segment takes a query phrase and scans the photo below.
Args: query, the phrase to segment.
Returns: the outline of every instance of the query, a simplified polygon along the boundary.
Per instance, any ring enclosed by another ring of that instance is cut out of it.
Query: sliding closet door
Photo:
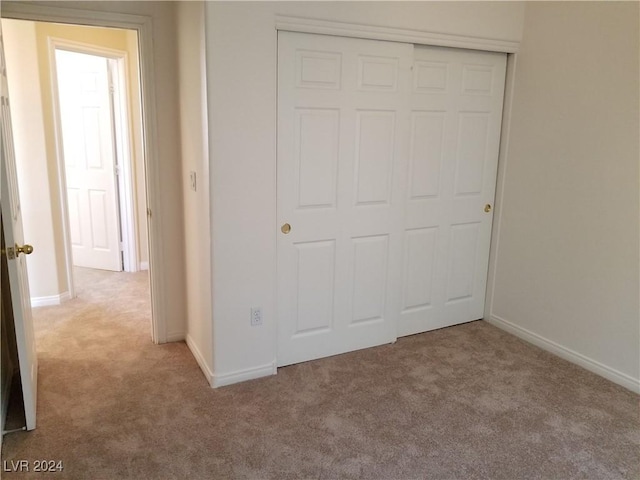
[[[482,318],[484,306],[500,134],[506,65],[506,54],[431,47],[415,46],[412,72],[409,171],[405,223],[402,307],[398,327],[398,336],[413,334]]]
[[[319,35],[281,32],[278,37],[278,119],[277,214],[278,365],[281,366],[394,341],[396,337],[479,319],[483,314],[499,144],[506,62],[504,54]]]
[[[280,32],[278,38],[278,125],[277,214],[279,225],[277,244],[278,260],[278,365],[280,366],[395,341],[399,313],[403,259],[403,223],[407,170],[411,69],[413,46],[408,44],[317,35]]]

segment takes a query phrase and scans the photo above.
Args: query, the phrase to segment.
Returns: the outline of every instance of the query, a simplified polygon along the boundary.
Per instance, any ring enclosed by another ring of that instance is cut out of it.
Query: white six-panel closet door
[[[278,365],[284,365],[395,341],[400,305],[400,286],[402,275],[403,221],[407,149],[406,134],[409,128],[408,100],[413,46],[408,44],[284,32],[279,34],[278,158],[277,215],[280,225],[291,224],[290,234],[278,233]]]
[[[280,32],[278,48],[278,117],[277,216],[280,228],[277,241],[278,365],[281,366],[394,341],[396,337],[482,317],[492,213],[483,209],[493,201],[504,75],[504,55],[420,47],[408,44],[317,35]]]
[[[408,187],[406,191],[406,204],[402,307],[398,328],[398,337],[479,319],[483,316],[499,146],[506,67],[506,54],[435,47],[415,46],[410,105],[411,111]]]

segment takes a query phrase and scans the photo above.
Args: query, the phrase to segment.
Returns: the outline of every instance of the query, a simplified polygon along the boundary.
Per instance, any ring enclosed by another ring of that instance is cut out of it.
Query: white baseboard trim
[[[171,333],[168,333],[166,337],[166,343],[174,342],[185,341],[185,333],[183,332],[175,332]]]
[[[71,296],[69,292],[63,292],[63,293],[56,295],[37,297],[31,297],[31,306],[35,308],[36,307],[51,306],[60,305],[64,301],[71,299]]]
[[[214,374],[212,386],[216,388],[263,377],[277,374],[277,369],[275,361],[265,365],[259,366],[224,374]]]
[[[588,357],[521,327],[513,323],[493,314],[488,318],[483,319],[491,324],[512,334],[528,342],[582,367],[632,391],[640,394],[640,379],[636,379],[628,375],[594,360]]]
[[[139,270],[144,271],[149,270],[149,262],[140,262],[139,265]]]
[[[199,366],[208,382],[211,387],[213,387],[213,374],[203,356],[199,350],[197,346],[189,334],[187,334],[185,340],[187,345]]]

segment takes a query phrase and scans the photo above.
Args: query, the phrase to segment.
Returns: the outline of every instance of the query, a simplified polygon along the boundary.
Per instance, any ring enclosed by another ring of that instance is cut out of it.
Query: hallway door
[[[25,412],[26,426],[27,430],[34,430],[36,423],[37,376],[38,365],[25,256],[29,251],[24,243],[21,210],[15,159],[6,68],[3,43],[0,29],[0,51],[1,131],[0,198],[5,246],[2,255],[6,255],[11,301],[11,309],[13,313],[20,374]]]
[[[66,180],[73,262],[75,266],[117,271],[123,271],[116,176],[117,167],[114,128],[112,96],[108,59],[101,56],[56,49],[56,66]]]

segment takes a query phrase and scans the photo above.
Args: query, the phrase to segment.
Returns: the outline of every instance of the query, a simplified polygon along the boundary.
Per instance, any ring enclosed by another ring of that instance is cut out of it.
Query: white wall
[[[44,297],[57,296],[67,290],[66,280],[57,272],[64,271],[64,259],[57,258],[57,237],[54,230],[51,196],[57,194],[55,184],[51,188],[50,179],[57,175],[55,162],[48,162],[43,113],[35,24],[31,22],[17,21],[3,19],[2,23],[12,115],[12,122],[15,148],[17,172],[20,193],[25,241],[34,245],[34,253],[27,258],[30,291],[31,297]]]
[[[509,144],[505,165],[501,165],[503,190],[496,225],[492,268],[494,285],[489,311],[492,322],[634,390],[640,391],[639,220],[639,65],[638,2],[530,2],[526,7],[523,40],[517,62]]]
[[[212,316],[211,259],[209,191],[209,164],[207,134],[205,51],[204,3],[199,1],[179,2],[177,10],[180,121],[185,237],[184,250],[185,254],[187,313],[186,340],[209,382],[211,382],[213,369],[212,342]],[[190,172],[196,172],[196,191],[190,188]]]
[[[166,293],[160,300],[167,322],[165,336],[170,341],[184,340],[186,325],[184,248],[182,182],[176,180],[182,178],[180,150],[178,95],[175,3],[158,1],[58,1],[56,2],[16,2],[44,8],[68,8],[77,10],[110,12],[145,16],[151,18],[153,26],[153,57],[158,141],[157,158],[150,159],[158,168],[160,179],[160,211],[156,212],[151,222],[161,216],[162,240],[162,249],[159,253],[160,264],[155,266],[163,277]],[[3,2],[3,15],[4,15],[10,2]]]
[[[207,68],[212,225],[214,349],[214,385],[220,385],[274,373],[275,346],[276,194],[275,122],[276,118],[276,42],[275,18],[277,14],[471,36],[481,36],[503,40],[520,41],[524,7],[522,3],[496,2],[336,2],[274,2],[254,3],[212,2],[206,4]],[[252,305],[263,307],[264,326],[250,327],[249,316]]]

